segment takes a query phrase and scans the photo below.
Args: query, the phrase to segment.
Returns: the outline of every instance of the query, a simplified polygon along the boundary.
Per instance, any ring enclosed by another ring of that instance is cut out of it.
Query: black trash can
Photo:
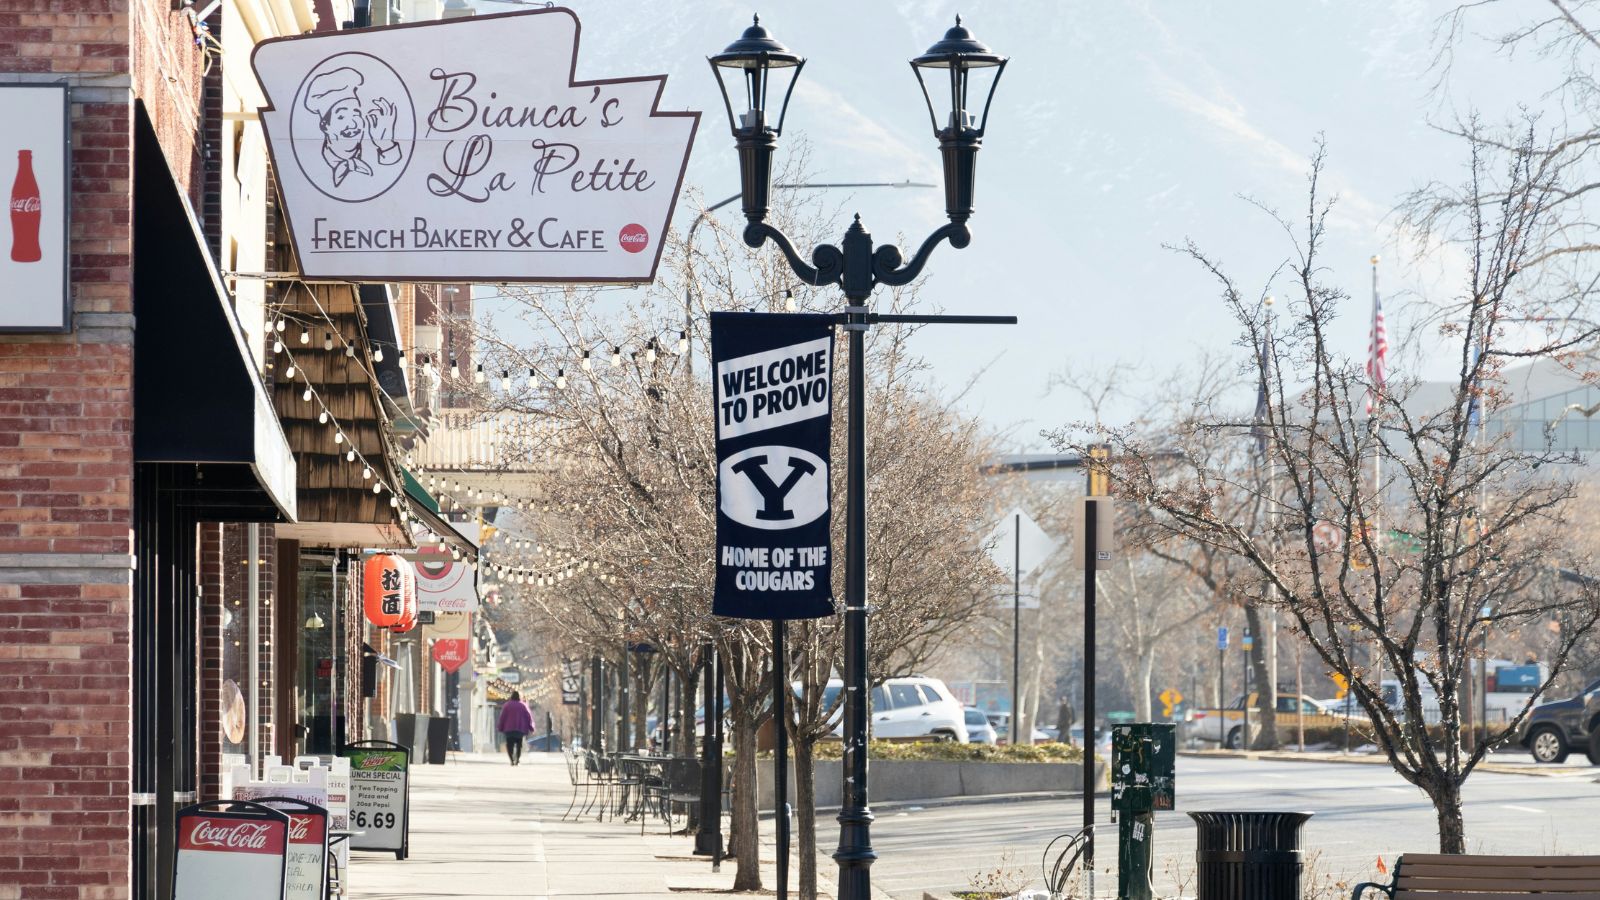
[[[426,735],[427,763],[435,765],[445,764],[451,719],[445,717],[433,716],[427,718],[427,731]]]
[[[1303,859],[1300,843],[1301,827],[1313,814],[1300,812],[1229,812],[1189,812],[1197,825],[1197,900],[1302,900]]]

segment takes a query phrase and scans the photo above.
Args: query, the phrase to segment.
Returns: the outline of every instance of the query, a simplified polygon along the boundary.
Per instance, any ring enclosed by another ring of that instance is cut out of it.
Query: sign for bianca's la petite
[[[833,317],[822,315],[741,313],[712,313],[711,324],[717,447],[717,575],[712,612],[722,616],[763,619],[819,618],[833,613],[830,573],[830,454]]]
[[[553,8],[270,40],[258,44],[252,62],[270,104],[260,112],[301,268],[306,278],[360,280],[647,282],[653,278],[700,114],[658,111],[665,75],[576,80],[580,25],[572,10]]]
[[[212,802],[189,807],[178,811],[173,900],[284,900],[286,860],[290,823],[287,815],[252,802]]]

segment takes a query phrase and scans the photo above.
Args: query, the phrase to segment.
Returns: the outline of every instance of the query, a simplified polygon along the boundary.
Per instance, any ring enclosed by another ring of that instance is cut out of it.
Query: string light
[[[656,340],[653,336],[649,342],[646,349],[646,361],[653,364],[657,359]]]
[[[274,354],[280,354],[284,351],[284,346],[281,340],[275,340],[272,349]]]
[[[502,371],[501,386],[503,391],[509,392],[512,388],[511,376],[510,376],[509,371]]]
[[[592,371],[591,352],[587,349],[582,352],[581,367],[583,371],[587,372]]]
[[[313,393],[309,385],[304,391],[302,395],[302,400],[305,402],[310,402],[313,397]]]
[[[383,362],[384,358],[384,354],[381,345],[374,345],[372,356],[374,362]],[[403,361],[403,354],[401,354],[401,358]]]
[[[619,366],[621,362],[621,347],[613,346],[611,358],[611,365],[615,367]]]
[[[331,332],[325,332],[325,338],[323,344],[324,351],[331,351],[334,346],[333,336]]]
[[[792,289],[786,289],[784,293],[785,297],[785,308],[787,312],[795,312],[797,309],[797,304]]]
[[[303,345],[309,344],[310,340],[310,334],[308,329],[302,328],[300,336],[300,343]]]
[[[285,379],[291,381],[295,378],[296,369],[292,362],[287,368],[285,372]]]
[[[281,316],[276,322],[275,327],[275,331],[281,334],[285,331],[286,326],[286,322]]]
[[[425,355],[423,358],[423,369],[424,375],[431,378],[434,374],[434,372],[431,355]]]
[[[679,355],[687,353],[689,346],[687,332],[680,330],[677,346],[677,350]]]
[[[460,375],[460,372],[457,360],[453,357],[450,358],[450,377],[453,379],[459,379]]]
[[[344,436],[341,431],[336,431],[335,440],[335,444],[342,444],[345,440]]]
[[[373,485],[372,490],[374,494],[380,494],[383,489],[383,482],[375,482]]]
[[[320,412],[318,420],[320,424],[327,424],[329,417],[328,413],[325,409]]]
[[[564,390],[567,385],[567,380],[564,374],[564,370],[558,368],[558,372],[555,383],[558,390]]]
[[[353,463],[356,458],[356,452],[352,447],[346,454],[346,461]]]
[[[363,480],[371,480],[373,474],[370,465],[364,465],[362,474]]]
[[[345,348],[345,356],[348,358],[355,358],[354,345],[346,343]]]
[[[539,383],[538,377],[536,371],[530,367],[528,375],[528,388],[531,390],[537,390]]]
[[[481,384],[485,382],[485,375],[482,363],[478,363],[474,375],[474,383]]]

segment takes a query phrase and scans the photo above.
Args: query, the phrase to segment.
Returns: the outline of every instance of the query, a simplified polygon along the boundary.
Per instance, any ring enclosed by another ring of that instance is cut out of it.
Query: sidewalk
[[[412,768],[410,858],[399,862],[390,854],[355,852],[351,863],[349,900],[416,900],[434,897],[533,900],[563,897],[662,898],[732,889],[735,863],[725,860],[720,873],[712,873],[710,859],[692,856],[693,835],[664,835],[665,825],[651,818],[641,837],[638,822],[596,821],[594,811],[577,821],[561,821],[572,794],[565,765],[560,754],[529,753],[515,769],[504,758],[455,753],[445,766],[419,766]],[[762,857],[764,893],[771,894],[775,879],[771,834],[763,833]],[[834,870],[827,864],[818,875],[830,892]],[[790,887],[796,884],[795,866],[791,866]]]

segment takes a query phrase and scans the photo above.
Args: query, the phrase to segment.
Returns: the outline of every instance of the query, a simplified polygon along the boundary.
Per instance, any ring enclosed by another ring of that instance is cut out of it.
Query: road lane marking
[[[1413,792],[1411,790],[1394,787],[1380,787],[1379,789],[1387,792],[1406,795],[1409,795]]]
[[[1509,810],[1534,814],[1543,814],[1544,810],[1523,806],[1502,804],[1501,808]]]

